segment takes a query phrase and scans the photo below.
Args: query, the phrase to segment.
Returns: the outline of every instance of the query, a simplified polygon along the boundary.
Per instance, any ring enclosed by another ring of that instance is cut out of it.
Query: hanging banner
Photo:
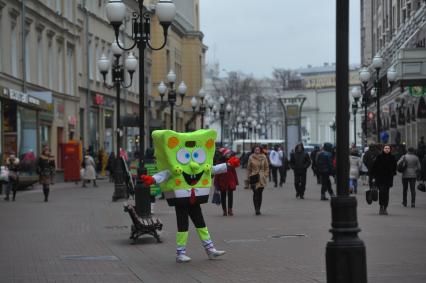
[[[425,95],[426,93],[426,87],[420,86],[408,86],[409,94],[411,96],[417,97],[421,97]]]

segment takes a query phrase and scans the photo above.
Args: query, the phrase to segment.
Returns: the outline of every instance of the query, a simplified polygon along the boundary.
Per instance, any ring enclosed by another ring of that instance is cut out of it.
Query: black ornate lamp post
[[[382,68],[383,62],[383,58],[378,55],[374,56],[374,57],[372,61],[372,66],[376,71],[376,77],[374,85],[376,90],[376,106],[377,106],[376,110],[376,114],[377,134],[377,143],[380,143],[381,125],[381,118],[380,105],[381,91],[382,93],[380,82],[380,69]]]
[[[358,88],[357,87],[353,87],[351,91],[351,94],[354,100],[352,104],[352,111],[354,122],[354,127],[353,131],[354,135],[354,145],[356,148],[357,143],[356,126],[356,117],[358,109],[358,102],[361,96],[361,94]]]
[[[120,27],[126,15],[126,5],[120,0],[110,0],[106,7],[107,18],[112,26],[113,26],[118,47],[127,51],[137,47],[139,51],[139,106],[139,160],[138,175],[146,174],[146,169],[144,165],[145,137],[145,88],[144,55],[146,46],[153,50],[160,50],[165,46],[167,41],[168,29],[174,19],[176,12],[176,8],[172,0],[159,0],[155,7],[155,12],[163,29],[164,42],[160,47],[156,48],[151,45],[149,41],[151,37],[150,32],[151,12],[146,10],[143,5],[144,0],[137,0],[139,11],[132,14],[132,32],[133,44],[128,48],[123,47],[119,41]],[[150,193],[150,187],[144,185],[139,178],[137,178],[135,190],[135,202],[137,214],[143,218],[148,218],[146,223],[153,223],[151,216]],[[147,229],[141,232],[141,234],[150,234],[159,239],[155,229],[154,225],[147,225]]]
[[[221,132],[221,147],[223,147],[224,128],[224,125],[225,111],[228,113],[228,116],[232,110],[232,108],[230,104],[227,104],[225,108],[225,100],[223,96],[220,96],[219,99],[219,106],[220,104],[219,113],[220,122]]]
[[[167,91],[167,101],[169,102],[170,106],[170,129],[174,131],[174,106],[180,106],[183,104],[183,100],[187,90],[187,87],[183,81],[182,80],[178,87],[178,92],[181,99],[180,104],[176,103],[177,99],[175,86],[176,78],[176,74],[171,69],[167,75],[167,78],[168,86],[165,85],[163,81],[161,81],[158,87],[158,91],[160,95],[162,101],[165,94]]]
[[[127,197],[125,182],[125,178],[120,157],[120,139],[123,133],[120,122],[120,88],[129,88],[132,84],[133,75],[137,66],[137,60],[131,52],[125,60],[124,65],[120,63],[120,58],[123,52],[118,46],[117,42],[112,42],[112,49],[115,59],[112,68],[112,85],[108,86],[106,83],[106,76],[110,67],[110,60],[103,54],[98,61],[98,67],[103,77],[104,86],[109,89],[116,88],[117,107],[116,114],[116,159],[114,165],[114,193],[111,199],[114,201],[118,199]],[[128,85],[125,84],[125,76],[124,78],[125,69],[127,70],[130,76],[130,81]]]
[[[198,96],[200,97],[201,103],[198,110],[196,109],[198,105],[198,102],[196,96],[192,97],[191,101],[191,105],[193,110],[193,115],[194,119],[197,114],[200,114],[201,116],[201,129],[205,128],[204,127],[204,115],[206,111],[206,106],[204,102],[204,101],[206,94],[203,88],[199,90]]]
[[[358,236],[359,231],[357,219],[357,201],[355,197],[349,195],[348,185],[349,173],[349,111],[341,111],[349,108],[348,90],[349,82],[349,0],[336,0],[336,116],[337,150],[336,155],[337,165],[336,169],[337,189],[337,197],[331,197],[331,210],[332,220],[331,227],[332,239],[327,243],[326,250],[326,261],[327,283],[367,283],[366,255],[365,246],[363,242]]]
[[[363,148],[367,147],[368,127],[367,128],[368,117],[367,106],[368,108],[369,97],[367,87],[367,85],[370,79],[371,75],[367,67],[364,67],[360,70],[359,75],[360,81],[362,82],[363,88],[362,100],[361,105],[364,109],[364,128],[363,126],[364,133]]]

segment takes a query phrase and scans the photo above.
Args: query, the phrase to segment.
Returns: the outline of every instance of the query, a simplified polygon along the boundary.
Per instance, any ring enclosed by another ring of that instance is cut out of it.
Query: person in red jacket
[[[215,187],[220,189],[221,197],[221,202],[223,210],[223,216],[233,216],[233,192],[235,191],[238,184],[238,178],[234,167],[228,169],[226,173],[215,175],[214,179],[214,183]],[[219,154],[220,152],[218,163],[227,162],[232,156],[236,156],[234,152],[227,148],[219,148]],[[226,207],[228,203],[228,208]]]

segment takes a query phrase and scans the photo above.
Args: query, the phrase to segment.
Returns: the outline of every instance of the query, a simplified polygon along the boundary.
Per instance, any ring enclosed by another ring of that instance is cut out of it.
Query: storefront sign
[[[104,97],[102,95],[98,94],[97,93],[94,97],[94,104],[97,105],[103,105],[104,103]]]
[[[68,118],[68,121],[70,125],[76,126],[77,122],[77,120],[76,116],[72,115],[71,114]]]
[[[9,98],[16,101],[27,104],[31,104],[35,105],[40,106],[41,103],[40,100],[25,93],[12,89],[10,89],[9,92]]]
[[[408,88],[410,96],[420,97],[425,95],[426,93],[426,87],[420,86],[409,86],[409,88]]]

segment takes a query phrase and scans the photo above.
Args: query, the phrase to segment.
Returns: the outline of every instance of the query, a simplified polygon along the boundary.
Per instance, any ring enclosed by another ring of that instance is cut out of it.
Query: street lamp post
[[[174,131],[174,106],[180,106],[183,104],[183,100],[187,90],[187,87],[183,81],[182,80],[178,87],[178,92],[181,99],[181,103],[179,104],[176,103],[177,99],[175,87],[176,78],[176,74],[171,69],[167,75],[167,79],[168,85],[167,87],[163,81],[161,81],[158,87],[158,91],[160,95],[161,99],[162,103],[163,102],[163,98],[166,92],[167,92],[167,99],[169,103],[170,107],[170,129]]]
[[[363,87],[363,91],[362,100],[361,106],[364,107],[364,129],[363,127],[364,133],[364,139],[363,144],[364,142],[364,148],[367,147],[368,127],[367,129],[368,115],[367,110],[369,98],[367,90],[367,85],[370,79],[371,75],[367,67],[363,67],[359,73],[359,77],[361,82],[362,82]]]
[[[116,90],[117,107],[116,114],[116,159],[114,165],[114,192],[112,198],[113,201],[127,196],[124,174],[122,164],[120,157],[120,140],[122,133],[120,119],[120,87],[128,88],[132,85],[133,75],[137,66],[137,60],[131,52],[126,59],[124,65],[120,63],[120,58],[123,52],[118,46],[118,42],[112,42],[112,51],[115,58],[114,63],[112,66],[112,80],[113,84],[109,87],[106,83],[106,76],[110,67],[110,60],[103,54],[98,61],[98,66],[100,71],[103,76],[103,82],[105,87],[109,89],[115,88]],[[130,76],[130,82],[127,86],[125,83],[124,72],[126,68]]]
[[[205,95],[205,91],[202,89],[199,90],[198,96],[200,97],[201,103],[198,110],[196,110],[197,106],[198,106],[198,102],[195,96],[191,98],[191,104],[193,111],[193,116],[190,120],[189,122],[191,122],[194,120],[195,120],[197,114],[200,114],[201,116],[201,129],[205,128],[204,127],[204,115],[206,110],[206,106],[204,102]]]
[[[138,177],[142,174],[146,174],[146,169],[144,165],[145,135],[145,89],[144,54],[147,46],[153,50],[160,50],[165,46],[167,41],[168,29],[176,14],[176,8],[172,0],[160,0],[155,7],[155,11],[163,30],[164,42],[160,47],[156,48],[151,45],[149,41],[151,37],[150,30],[151,15],[149,11],[144,10],[143,0],[138,0],[138,12],[133,12],[132,25],[132,37],[134,41],[132,45],[128,48],[123,47],[118,40],[120,31],[120,27],[126,15],[126,5],[120,0],[110,0],[106,7],[107,18],[112,26],[113,26],[118,47],[127,51],[137,47],[139,51],[139,133],[139,160]],[[150,187],[144,185],[139,178],[137,178],[135,192],[135,199],[136,211],[138,215],[144,218],[151,218],[150,197]],[[156,232],[148,231],[150,234]]]
[[[332,220],[330,232],[332,233],[332,239],[327,243],[326,250],[326,270],[328,283],[337,283],[350,282],[367,283],[366,252],[364,243],[358,236],[359,231],[357,219],[357,201],[355,197],[349,195],[348,181],[349,177],[349,110],[348,88],[349,86],[349,0],[336,0],[336,128],[337,134],[336,169],[337,197],[331,197],[331,212]]]
[[[375,86],[376,92],[376,106],[377,106],[376,110],[376,114],[377,134],[377,141],[378,145],[380,143],[381,125],[380,103],[381,94],[380,75],[380,70],[382,67],[383,63],[383,59],[380,55],[375,55],[372,61],[372,65],[376,72]]]
[[[356,87],[355,87],[351,89],[351,94],[354,100],[352,104],[352,112],[354,120],[354,127],[353,131],[354,135],[354,145],[356,148],[356,136],[357,138],[356,131],[356,117],[358,109],[358,102],[361,96],[359,89]]]

